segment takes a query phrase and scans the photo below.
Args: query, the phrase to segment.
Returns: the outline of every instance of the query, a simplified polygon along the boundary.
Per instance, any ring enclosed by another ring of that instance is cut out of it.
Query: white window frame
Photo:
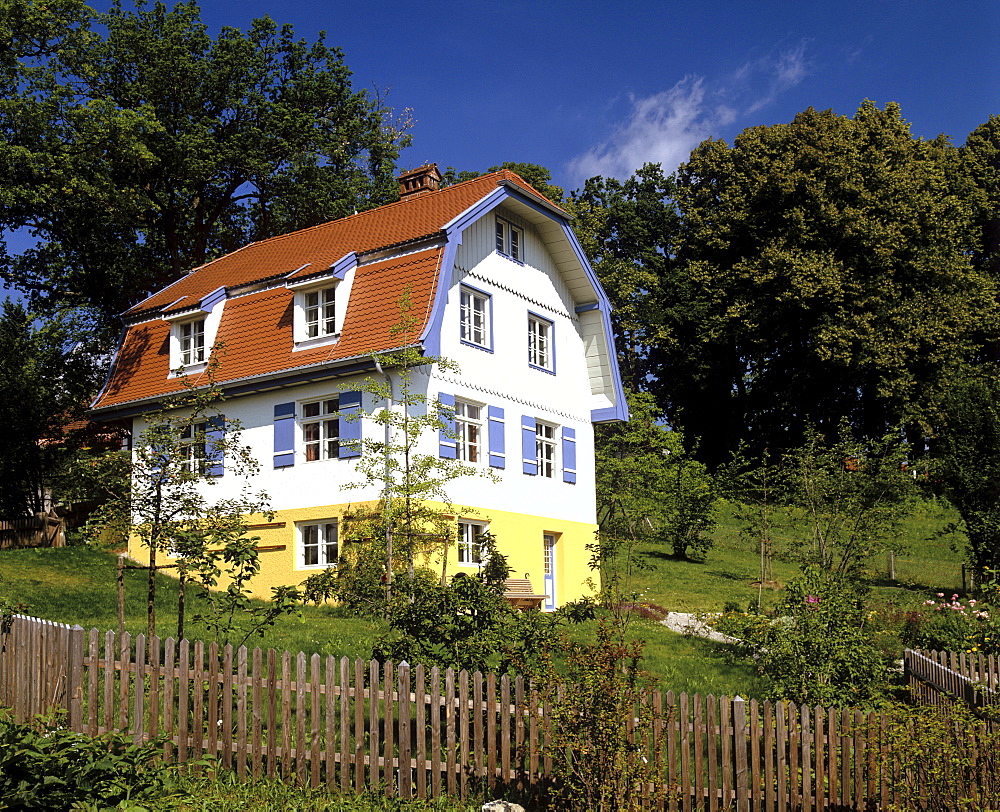
[[[499,216],[495,220],[495,246],[498,253],[516,262],[523,264],[524,230]]]
[[[458,563],[460,566],[479,567],[486,563],[482,545],[478,538],[488,532],[488,523],[460,519],[458,523],[457,544]]]
[[[536,446],[536,468],[538,477],[555,478],[558,470],[558,426],[536,420],[535,426]]]
[[[476,465],[484,464],[486,453],[484,413],[485,406],[474,402],[456,398],[454,406],[457,460]]]
[[[297,523],[298,545],[298,558],[300,569],[320,569],[338,565],[339,557],[339,524],[336,518]],[[332,559],[328,548],[332,545],[334,549]],[[331,533],[333,538],[332,543],[330,539]],[[314,561],[309,560],[314,557]]]
[[[337,321],[336,298],[336,286],[329,286],[301,292],[302,302],[304,340],[323,338],[338,335],[339,331]]]
[[[340,459],[340,429],[339,396],[334,396],[300,403],[299,427],[304,462],[318,462],[330,459]],[[311,456],[314,447],[316,452]]]
[[[178,323],[175,328],[177,334],[179,367],[191,367],[206,363],[206,326],[204,317]]]
[[[179,437],[179,448],[180,454],[179,467],[190,474],[205,475],[207,470],[207,456],[206,441],[207,423],[199,423],[185,425],[181,430]]]
[[[492,298],[490,294],[463,284],[460,288],[460,313],[459,317],[460,325],[460,339],[462,343],[485,350],[492,351]]]
[[[554,343],[554,325],[553,321],[534,313],[528,312],[528,363],[531,367],[554,374],[555,370]]]

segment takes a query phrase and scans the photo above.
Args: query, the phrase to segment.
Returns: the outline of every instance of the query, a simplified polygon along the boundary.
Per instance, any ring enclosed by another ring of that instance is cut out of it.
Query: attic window
[[[335,292],[334,286],[303,293],[304,307],[305,335],[306,339],[337,334],[336,323]]]
[[[517,262],[522,262],[523,230],[498,217],[495,225],[496,231],[495,242],[497,252]]]
[[[189,366],[205,363],[205,319],[197,319],[178,325],[178,329],[180,348],[180,366]]]

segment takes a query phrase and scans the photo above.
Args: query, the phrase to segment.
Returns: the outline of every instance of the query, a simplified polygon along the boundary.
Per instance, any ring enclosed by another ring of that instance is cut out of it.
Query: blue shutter
[[[206,474],[210,476],[222,476],[224,472],[224,457],[223,450],[220,446],[225,434],[225,419],[223,415],[216,415],[208,418],[205,432]]]
[[[575,430],[567,427],[563,427],[562,432],[562,452],[563,474],[563,481],[569,483],[576,483],[577,479],[576,464],[576,441]]]
[[[274,420],[273,424],[274,432],[273,465],[275,469],[294,466],[295,428],[295,402],[274,405]]]
[[[360,416],[362,395],[360,391],[350,391],[339,394],[339,409],[340,413],[339,426],[339,458],[355,458],[361,456],[362,420]],[[353,419],[348,419],[348,416],[358,415]]]
[[[456,430],[454,415],[455,401],[454,395],[438,392],[438,400],[444,409],[439,415],[447,426],[439,431],[439,457],[449,459],[457,459],[457,449]]]
[[[522,416],[522,453],[523,473],[531,475],[537,475],[536,427],[535,418],[530,416]]]
[[[488,406],[488,429],[489,451],[489,466],[501,469],[505,468],[505,432],[504,409],[499,407]]]

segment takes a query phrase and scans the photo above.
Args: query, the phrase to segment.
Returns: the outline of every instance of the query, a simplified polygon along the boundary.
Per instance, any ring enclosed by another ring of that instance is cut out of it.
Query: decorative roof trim
[[[286,279],[285,287],[292,290],[308,287],[320,282],[332,279],[342,281],[348,272],[358,267],[358,254],[352,251],[346,254],[327,269],[293,280],[292,277],[306,266],[290,273]]]

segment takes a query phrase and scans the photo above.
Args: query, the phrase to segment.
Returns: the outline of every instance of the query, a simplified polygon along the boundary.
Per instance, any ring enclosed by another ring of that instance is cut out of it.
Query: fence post
[[[740,812],[746,812],[749,808],[747,763],[746,702],[741,696],[737,695],[732,701],[732,717],[735,766],[734,787],[736,794],[736,809]],[[682,723],[686,723],[685,719]]]
[[[69,629],[69,644],[67,648],[68,665],[67,672],[68,677],[67,694],[67,700],[69,715],[69,728],[75,732],[83,732],[83,712],[84,630],[80,625],[75,625]]]

